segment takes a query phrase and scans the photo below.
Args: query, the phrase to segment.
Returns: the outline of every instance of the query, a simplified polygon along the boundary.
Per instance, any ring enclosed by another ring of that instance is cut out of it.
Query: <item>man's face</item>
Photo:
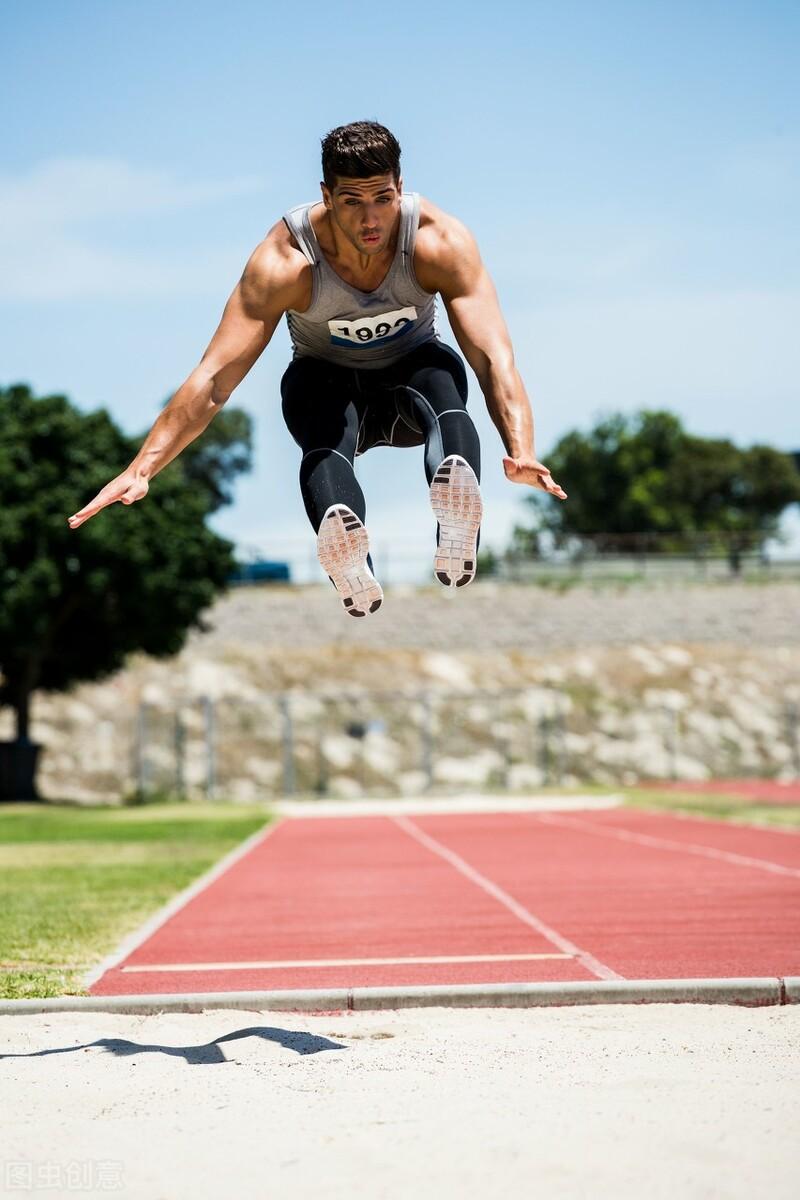
[[[339,229],[360,254],[374,256],[387,248],[399,215],[402,190],[402,179],[396,182],[392,174],[387,174],[363,179],[355,179],[339,176],[332,190],[321,184],[325,206]]]

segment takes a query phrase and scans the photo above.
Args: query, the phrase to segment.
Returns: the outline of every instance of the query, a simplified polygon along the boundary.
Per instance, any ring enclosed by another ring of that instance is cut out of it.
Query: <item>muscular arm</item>
[[[476,375],[490,414],[505,447],[504,468],[508,479],[538,487],[564,500],[566,495],[547,470],[535,457],[533,413],[523,382],[515,364],[512,345],[492,281],[482,262],[474,238],[461,223],[437,210],[426,237],[419,238],[423,248],[417,274],[423,287],[441,294],[457,342]]]
[[[150,480],[204,430],[257,360],[269,342],[281,315],[269,302],[264,280],[260,278],[258,268],[248,268],[226,304],[220,323],[200,361],[159,415],[131,466],[143,478]]]
[[[276,226],[253,254],[226,305],[220,323],[200,361],[160,413],[130,466],[104,488],[91,502],[68,520],[73,530],[108,505],[117,501],[130,504],[146,495],[150,480],[204,431],[267,346],[283,313],[298,302],[302,308],[303,278],[300,256],[290,253],[284,227]]]

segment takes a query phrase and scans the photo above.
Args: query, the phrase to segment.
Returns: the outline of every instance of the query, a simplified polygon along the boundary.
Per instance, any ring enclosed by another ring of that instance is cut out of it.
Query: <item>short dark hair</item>
[[[374,121],[358,121],[332,129],[322,141],[322,166],[324,182],[329,189],[333,189],[337,177],[363,178],[392,173],[395,183],[399,182],[401,148],[395,136],[385,127]]]

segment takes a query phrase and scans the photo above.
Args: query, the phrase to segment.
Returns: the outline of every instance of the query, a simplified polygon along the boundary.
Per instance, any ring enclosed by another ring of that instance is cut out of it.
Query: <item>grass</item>
[[[225,805],[172,804],[135,807],[83,809],[73,807],[14,804],[0,806],[0,998],[37,997],[82,993],[85,974],[129,932],[269,818],[264,809]]]
[[[661,792],[655,789],[620,788],[619,793],[624,796],[626,804],[639,808],[672,812],[681,812],[739,823],[767,827],[789,829],[800,829],[800,805],[788,804],[774,805],[753,803],[749,798],[721,793]]]

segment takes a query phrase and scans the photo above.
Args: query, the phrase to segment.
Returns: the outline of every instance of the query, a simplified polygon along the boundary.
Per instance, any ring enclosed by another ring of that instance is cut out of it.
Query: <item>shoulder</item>
[[[481,268],[480,254],[474,236],[462,221],[435,205],[428,199],[420,197],[420,219],[415,252],[415,268],[419,281],[426,290],[446,292],[451,284],[478,272]]]
[[[248,306],[263,309],[304,307],[303,300],[310,296],[311,282],[311,268],[283,219],[275,223],[252,253],[245,267],[241,282],[243,297]]]

